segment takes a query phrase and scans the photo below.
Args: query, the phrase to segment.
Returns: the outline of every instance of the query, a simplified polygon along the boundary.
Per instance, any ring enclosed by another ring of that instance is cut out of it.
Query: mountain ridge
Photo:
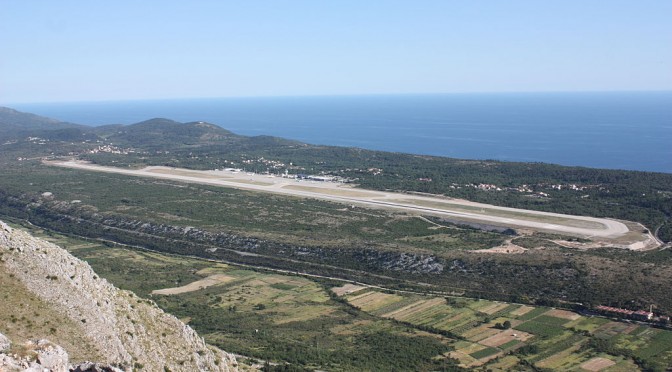
[[[200,121],[180,122],[165,118],[153,118],[131,124],[111,124],[96,127],[63,122],[53,119],[0,106],[0,139],[19,139],[29,137],[37,137],[51,140],[64,141],[81,141],[86,140],[113,143],[117,145],[150,149],[168,149],[176,146],[209,146],[218,145],[247,147],[252,146],[259,146],[296,144],[300,142],[282,138],[264,135],[256,136],[245,136],[236,134],[216,124]]]
[[[0,129],[31,130],[44,130],[70,128],[81,128],[86,127],[83,125],[60,121],[59,120],[30,113],[23,112],[7,107],[0,106]]]

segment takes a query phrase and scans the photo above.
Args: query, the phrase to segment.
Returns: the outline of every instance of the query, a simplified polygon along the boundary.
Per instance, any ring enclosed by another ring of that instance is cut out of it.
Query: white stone
[[[3,352],[9,349],[11,345],[11,343],[9,339],[1,333],[0,334],[0,352]]]

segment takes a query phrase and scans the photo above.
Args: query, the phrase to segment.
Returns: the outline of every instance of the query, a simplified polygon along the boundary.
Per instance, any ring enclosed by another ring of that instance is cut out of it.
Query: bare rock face
[[[124,372],[120,369],[109,365],[105,365],[98,363],[87,362],[71,367],[70,372]]]
[[[26,348],[34,353],[35,353],[37,361],[43,368],[48,369],[54,372],[67,372],[69,368],[69,364],[68,355],[63,348],[46,340],[41,340],[37,341],[30,341],[26,344]]]
[[[5,336],[1,333],[0,334],[0,353],[4,352],[10,348],[11,344],[10,340]]]
[[[20,350],[13,353],[9,352],[9,340],[0,333],[0,338],[6,341],[7,349],[0,348],[0,372],[8,372],[12,371],[31,372],[125,372],[113,366],[96,363],[87,362],[74,366],[69,365],[69,358],[67,352],[61,347],[52,343],[47,340],[29,340],[18,349]]]
[[[68,355],[63,348],[46,340],[39,340],[35,341],[31,340],[22,345],[21,350],[19,354],[4,354],[9,351],[0,349],[0,371],[34,371],[65,372],[69,372],[69,364]]]
[[[82,323],[86,335],[102,352],[106,357],[105,363],[118,366],[124,371],[142,366],[143,370],[154,371],[237,371],[237,364],[234,356],[207,345],[195,331],[173,316],[165,313],[149,300],[141,299],[131,292],[120,290],[95,274],[88,264],[74,257],[58,246],[31,236],[25,232],[11,228],[0,221],[0,252],[4,252],[5,269],[14,275],[32,292],[71,319]],[[43,358],[45,362],[58,364],[58,350],[44,345]]]

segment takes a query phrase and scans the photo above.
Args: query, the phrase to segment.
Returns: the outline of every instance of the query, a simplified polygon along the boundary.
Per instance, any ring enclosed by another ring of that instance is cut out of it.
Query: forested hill
[[[499,205],[574,214],[616,218],[642,222],[663,240],[672,241],[672,174],[572,167],[548,164],[455,159],[330,146],[316,146],[270,136],[247,137],[235,134],[217,125],[203,122],[180,123],[169,119],[153,119],[130,125],[112,125],[86,128],[1,107],[0,122],[3,138],[14,137],[18,142],[11,149],[58,155],[76,155],[83,159],[106,165],[123,166],[163,165],[199,169],[235,167],[257,172],[330,174],[347,178],[366,188],[422,192],[462,198]],[[50,140],[39,147],[26,145],[28,134]]]
[[[196,122],[183,124],[169,119],[156,118],[131,125],[114,127],[103,127],[95,128],[95,133],[113,143],[125,146],[130,146],[146,148],[170,148],[182,145],[201,145],[217,143],[223,144],[232,141],[239,140],[239,137],[231,132],[212,124],[201,122]]]

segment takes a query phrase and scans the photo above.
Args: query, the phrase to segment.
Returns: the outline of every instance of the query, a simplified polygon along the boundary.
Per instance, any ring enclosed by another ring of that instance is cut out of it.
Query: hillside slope
[[[112,143],[128,146],[147,148],[169,148],[185,145],[201,145],[213,143],[225,143],[239,139],[237,135],[215,125],[202,122],[182,123],[167,119],[156,118],[130,125],[92,128],[91,130]]]
[[[0,273],[6,278],[16,279],[30,292],[42,301],[34,313],[36,317],[43,311],[54,311],[63,317],[64,321],[54,325],[53,334],[63,334],[62,327],[77,328],[68,343],[72,348],[89,348],[86,352],[79,350],[66,350],[84,357],[100,357],[99,362],[118,366],[124,370],[142,368],[152,371],[168,370],[211,371],[237,371],[235,357],[205,344],[195,331],[173,316],[165,313],[150,301],[141,299],[129,291],[120,290],[95,274],[88,264],[72,256],[65,250],[51,243],[35,238],[24,232],[13,229],[0,221]],[[14,325],[0,323],[0,332],[5,333],[5,329]],[[46,303],[51,309],[43,309]],[[15,310],[3,308],[3,312]],[[25,320],[15,316],[11,319]]]
[[[0,107],[0,129],[31,130],[58,129],[80,127],[79,125],[70,123],[62,122],[58,120],[20,111],[5,107]]]

